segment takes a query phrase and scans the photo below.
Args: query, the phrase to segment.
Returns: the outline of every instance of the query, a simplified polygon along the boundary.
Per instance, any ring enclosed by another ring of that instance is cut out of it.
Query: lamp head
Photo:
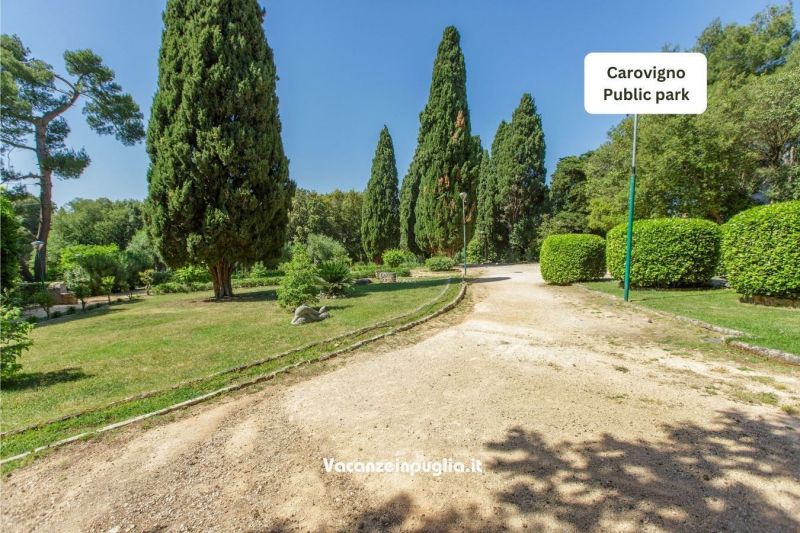
[[[468,196],[466,192],[460,192],[459,195],[461,197],[462,201],[465,201],[467,197]]]

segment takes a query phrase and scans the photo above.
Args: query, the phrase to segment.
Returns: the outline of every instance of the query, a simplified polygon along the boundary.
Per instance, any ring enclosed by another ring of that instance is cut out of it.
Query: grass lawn
[[[737,294],[731,289],[678,289],[674,290],[632,289],[630,295],[631,302],[654,309],[703,321],[715,325],[742,331],[747,336],[740,338],[745,342],[764,347],[777,349],[800,355],[800,311],[798,310],[741,303]],[[582,282],[587,288],[616,296],[622,297],[622,291],[617,281]]]
[[[398,283],[357,286],[353,297],[321,302],[331,308],[331,318],[322,322],[300,326],[290,326],[291,313],[277,306],[274,289],[240,289],[233,300],[221,302],[209,300],[210,293],[173,294],[148,297],[42,323],[33,330],[33,348],[21,356],[22,371],[14,381],[4,382],[0,394],[3,410],[3,432],[108,404],[136,394],[168,388],[175,384],[253,361],[319,340],[346,333],[411,311],[437,298],[445,288],[446,278]],[[157,401],[139,402],[135,409],[124,409],[104,414],[97,423],[112,421],[195,396],[214,387],[230,383],[230,377],[168,392]],[[459,286],[455,280],[437,305],[447,298],[452,299]],[[257,371],[266,372],[287,362],[280,360]],[[4,441],[3,456],[11,452]]]

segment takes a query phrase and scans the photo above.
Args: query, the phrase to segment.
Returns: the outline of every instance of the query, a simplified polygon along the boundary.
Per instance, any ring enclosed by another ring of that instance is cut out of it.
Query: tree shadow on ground
[[[480,278],[468,279],[468,284],[474,284],[487,283],[503,281],[511,279],[510,277],[506,276],[495,276],[493,277],[484,277]]]
[[[75,305],[76,311],[72,314],[66,314],[48,319],[42,319],[36,322],[36,327],[39,328],[95,317],[104,316],[113,313],[127,311],[126,307],[143,301],[145,301],[139,298],[132,300],[125,300],[118,302],[114,302],[110,305],[107,303],[102,303],[99,307],[83,310],[80,309],[80,304]]]
[[[689,423],[665,425],[657,440],[622,440],[607,433],[596,440],[548,444],[538,432],[518,426],[511,428],[503,439],[485,444],[495,457],[484,466],[484,471],[503,479],[506,488],[496,492],[486,507],[494,509],[491,516],[482,515],[475,507],[450,507],[433,514],[420,514],[411,496],[403,491],[382,505],[352,517],[344,529],[363,531],[483,531],[513,529],[521,523],[534,530],[553,528],[568,530],[654,529],[673,532],[696,531],[797,531],[800,526],[800,500],[790,489],[780,492],[771,488],[773,496],[782,497],[788,507],[769,500],[754,486],[781,478],[796,483],[800,480],[800,449],[797,431],[788,417],[780,417],[779,423],[772,423],[734,411],[724,411],[715,419],[713,430]]]
[[[276,288],[269,289],[242,293],[235,293],[232,297],[217,299],[212,296],[202,300],[203,302],[214,303],[260,302],[263,301],[273,301],[277,300]]]
[[[35,388],[42,388],[61,383],[74,381],[90,377],[92,377],[92,374],[87,374],[78,367],[69,367],[57,371],[39,372],[22,372],[11,378],[4,379],[2,385],[3,391],[17,391]]]
[[[436,278],[422,279],[410,281],[403,281],[391,283],[382,283],[378,282],[365,285],[358,285],[354,292],[354,296],[370,293],[378,293],[420,288],[443,286],[447,284],[449,277],[442,277]],[[457,283],[455,280],[453,283]]]
[[[607,434],[597,440],[577,443],[564,442],[549,447],[537,432],[517,427],[510,430],[504,440],[487,444],[489,449],[511,457],[498,457],[486,468],[508,475],[513,485],[498,495],[498,500],[511,505],[525,515],[543,511],[580,530],[611,527],[604,519],[618,520],[668,531],[705,530],[796,531],[800,523],[797,516],[765,499],[763,494],[751,486],[783,476],[800,480],[800,460],[797,431],[787,423],[782,425],[751,418],[736,411],[724,411],[714,421],[714,430],[691,424],[676,424],[663,426],[664,438],[656,442],[640,440],[626,441]]]

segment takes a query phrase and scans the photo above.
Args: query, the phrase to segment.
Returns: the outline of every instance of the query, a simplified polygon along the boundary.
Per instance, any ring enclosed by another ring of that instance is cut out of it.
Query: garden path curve
[[[264,386],[190,409],[163,422],[128,428],[100,438],[67,446],[10,475],[3,483],[2,530],[119,531],[191,530],[326,531],[333,530],[396,531],[482,530],[586,530],[687,531],[693,530],[792,531],[800,530],[800,423],[773,405],[751,405],[735,401],[737,392],[771,390],[783,401],[798,402],[798,374],[780,374],[757,366],[743,370],[712,334],[679,322],[646,314],[576,287],[545,286],[535,265],[486,267],[458,310],[401,336]],[[399,474],[325,473],[323,458],[347,461],[438,459],[482,460],[484,474]]]

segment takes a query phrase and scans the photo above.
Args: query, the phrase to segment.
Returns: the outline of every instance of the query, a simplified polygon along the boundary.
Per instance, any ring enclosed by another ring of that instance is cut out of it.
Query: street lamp
[[[41,282],[43,288],[44,288],[45,276],[45,272],[46,266],[42,260],[41,253],[45,246],[45,242],[38,240],[31,242],[31,244],[36,251],[36,261],[40,264],[41,268],[40,282]]]
[[[466,246],[467,248],[466,237],[466,231],[465,208],[465,203],[467,196],[467,192],[460,192],[459,195],[462,201],[462,216],[463,238],[463,249],[464,271],[463,275],[466,279],[467,271],[467,253]]]

